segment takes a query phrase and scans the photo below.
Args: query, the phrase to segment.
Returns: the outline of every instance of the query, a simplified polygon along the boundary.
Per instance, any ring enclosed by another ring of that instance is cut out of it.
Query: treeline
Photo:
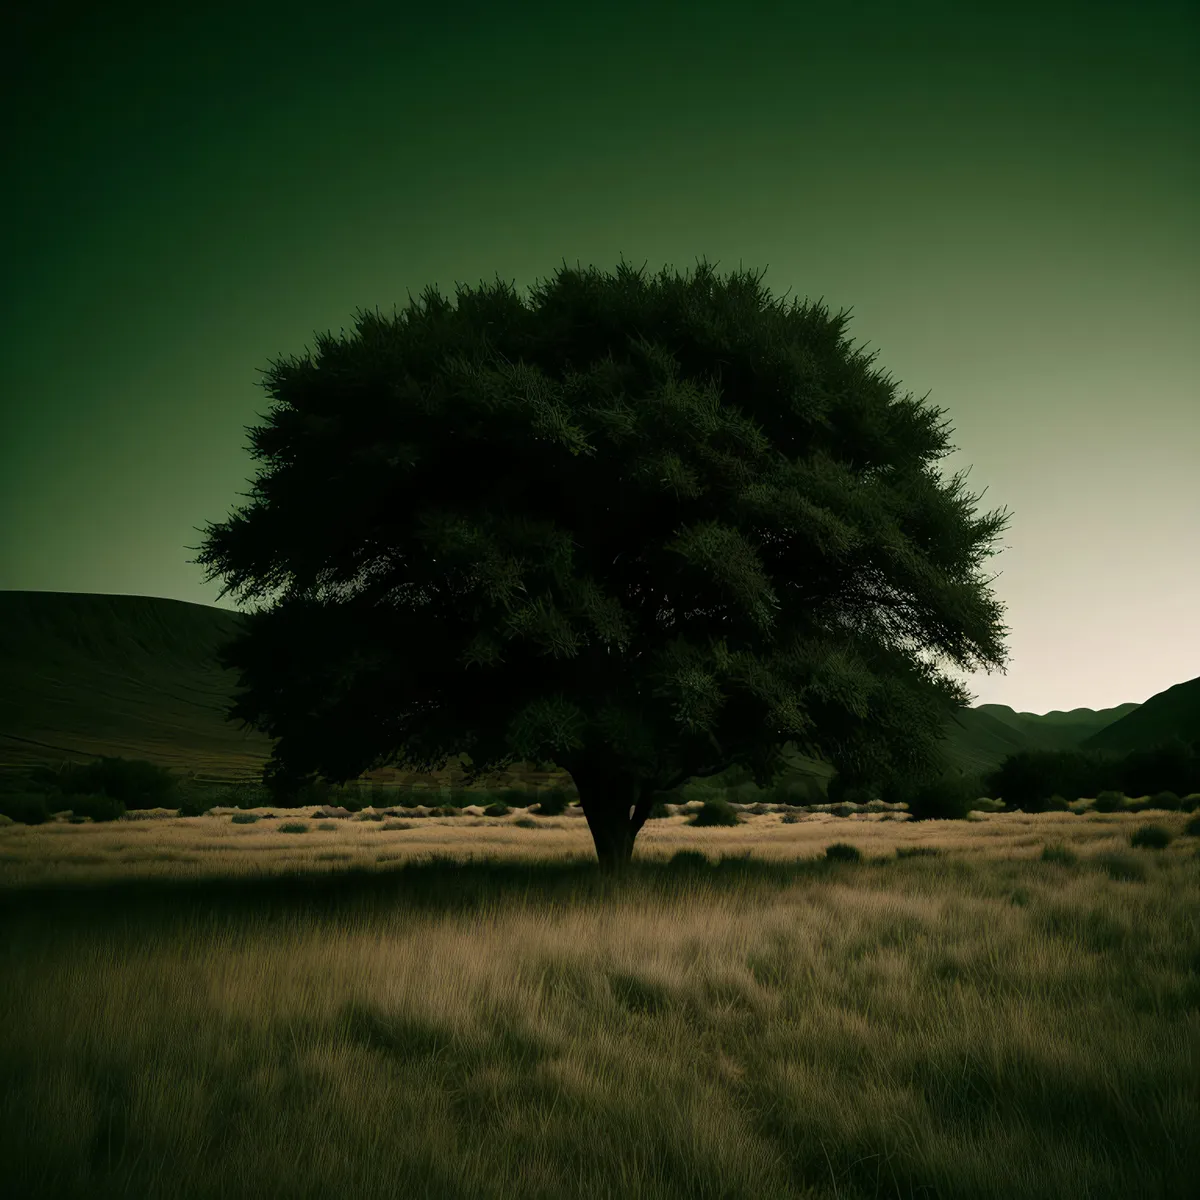
[[[1044,750],[1022,751],[1007,758],[996,769],[981,776],[984,794],[1003,801],[1006,808],[1034,812],[1056,807],[1055,798],[1071,802],[1087,797],[1095,798],[1103,792],[1116,792],[1132,797],[1172,793],[1182,797],[1200,791],[1200,738],[1188,742],[1177,736],[1149,749],[1136,750],[1123,756],[1078,750]]]

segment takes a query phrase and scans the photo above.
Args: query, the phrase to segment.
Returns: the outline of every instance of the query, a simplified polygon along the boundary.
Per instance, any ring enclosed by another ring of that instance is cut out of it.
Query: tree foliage
[[[863,779],[938,772],[943,721],[971,698],[936,667],[946,657],[962,668],[1003,666],[1001,610],[977,572],[1006,516],[975,517],[960,476],[944,483],[932,465],[951,450],[939,411],[897,391],[843,335],[847,314],[771,298],[748,271],[721,280],[703,261],[692,276],[563,269],[524,303],[506,283],[459,290],[455,306],[430,287],[398,317],[360,312],[352,337],[317,336],[317,354],[274,362],[262,385],[278,403],[251,435],[253,456],[264,463],[246,507],[207,531],[199,562],[241,601],[266,599],[221,658],[242,677],[231,716],[278,739],[263,780],[281,792],[317,775],[336,783],[388,762],[434,771],[459,752],[470,756],[469,779],[518,761],[552,762],[572,772],[602,863],[626,861],[655,793],[741,763],[763,787],[778,775],[784,742]]]

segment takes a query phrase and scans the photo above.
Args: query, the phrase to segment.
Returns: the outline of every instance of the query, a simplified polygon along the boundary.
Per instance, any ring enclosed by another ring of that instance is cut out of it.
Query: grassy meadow
[[[0,826],[0,1074],[0,1152],[10,1196],[112,1197],[708,1198],[1193,1197],[1200,1174],[1200,837],[1186,812],[973,813],[969,821],[910,822],[894,813],[745,813],[733,828],[693,827],[685,810],[646,823],[626,879],[602,879],[579,808],[560,815],[313,819],[310,812],[218,809],[194,818],[159,812],[111,822]],[[1148,824],[1167,830],[1165,847],[1134,834]]]

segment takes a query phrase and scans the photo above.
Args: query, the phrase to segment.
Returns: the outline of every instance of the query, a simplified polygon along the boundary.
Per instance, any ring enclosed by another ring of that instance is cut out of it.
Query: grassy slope
[[[223,718],[237,685],[237,674],[217,667],[214,656],[219,645],[237,631],[241,615],[204,605],[151,597],[39,592],[0,592],[0,765],[23,765],[67,759],[84,760],[103,754],[144,759],[219,779],[257,775],[270,753],[271,741],[258,731],[243,731]],[[1159,706],[1157,696],[1143,706],[1127,705],[1095,713],[1085,710],[1036,716],[992,704],[966,710],[947,726],[947,760],[968,773],[988,769],[1023,747],[1075,745],[1107,728],[1144,740],[1179,720],[1182,709],[1177,700]],[[550,781],[556,773],[538,773],[525,764],[500,782]],[[828,766],[793,754],[795,769],[828,778]],[[1181,686],[1194,713],[1200,679]],[[385,771],[371,774],[403,783],[405,774]]]

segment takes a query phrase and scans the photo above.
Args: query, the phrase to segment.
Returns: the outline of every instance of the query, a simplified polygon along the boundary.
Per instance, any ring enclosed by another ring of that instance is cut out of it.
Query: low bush
[[[502,803],[497,802],[488,805],[484,810],[484,816],[494,818],[504,817],[509,815],[511,810],[508,806]]]
[[[317,830],[329,831],[336,830],[337,826],[336,822],[330,821],[324,821],[317,825]]]
[[[432,808],[429,814],[432,817],[457,817],[461,815],[461,809],[448,804],[443,804]]]
[[[917,857],[931,857],[940,856],[943,852],[937,847],[921,845],[898,847],[895,852],[897,859]]]
[[[794,812],[785,812],[781,819],[781,823],[786,824],[798,823],[801,819],[800,815]]]
[[[763,800],[769,803],[796,805],[803,805],[823,802],[826,798],[820,782],[816,777],[805,775],[797,775],[780,780],[764,792]]]
[[[547,816],[553,816],[562,815],[568,806],[568,796],[562,789],[554,788],[540,795],[537,810],[540,815]]]
[[[539,828],[538,822],[533,817],[523,816],[516,819],[514,823],[518,827],[535,829]]]
[[[1200,837],[1200,815],[1193,816],[1185,825],[1183,832],[1185,836],[1196,837]]]
[[[207,794],[197,792],[184,798],[178,809],[178,815],[182,817],[191,817],[202,816],[216,806],[213,798]]]
[[[709,827],[724,826],[734,826],[742,823],[742,818],[723,797],[713,796],[703,802],[702,807],[688,823],[695,826]]]
[[[116,820],[123,816],[126,810],[123,802],[109,795],[101,794],[75,794],[64,796],[62,800],[63,807],[70,809],[74,816],[89,818],[95,822],[107,822]]]
[[[306,833],[309,827],[305,822],[285,822],[279,826],[278,831],[282,833]]]
[[[1161,825],[1149,824],[1138,828],[1130,837],[1130,843],[1133,848],[1163,849],[1167,847],[1173,839],[1170,831]]]
[[[1078,857],[1074,851],[1061,844],[1048,844],[1043,847],[1041,857],[1042,861],[1069,866],[1077,865]]]
[[[388,820],[382,826],[382,830],[393,831],[405,830],[411,828],[411,824],[403,820]]]
[[[0,796],[0,813],[14,822],[29,825],[39,825],[50,820],[51,814],[46,795],[39,793],[12,793]]]
[[[1044,812],[1061,812],[1070,811],[1070,803],[1062,794],[1055,793],[1043,800],[1035,811]]]
[[[257,814],[246,812],[236,812],[231,817],[231,823],[240,824],[247,824],[256,823],[259,819]]]
[[[830,844],[826,849],[825,854],[826,860],[841,862],[860,862],[862,858],[861,853],[857,847],[844,843]]]
[[[1104,813],[1110,813],[1121,811],[1125,806],[1125,797],[1121,792],[1110,790],[1103,790],[1097,796],[1093,804],[1093,811]]]
[[[1145,861],[1125,852],[1104,854],[1097,858],[1098,865],[1113,879],[1118,881],[1143,882],[1149,877]]]
[[[1152,796],[1149,802],[1149,807],[1165,811],[1178,811],[1181,805],[1180,797],[1172,791],[1162,791]]]
[[[1181,811],[1189,813],[1193,812],[1200,808],[1200,794],[1190,794],[1181,800],[1180,805]]]
[[[129,760],[118,757],[102,757],[88,764],[67,764],[54,773],[54,777],[41,776],[64,796],[89,795],[103,795],[122,802],[124,809],[144,809],[160,807],[175,807],[181,780],[166,768],[145,760]]]
[[[915,821],[942,819],[964,819],[971,810],[976,790],[961,778],[944,778],[939,780],[922,783],[908,789],[901,799],[906,803],[911,819]]]
[[[515,788],[507,788],[493,794],[492,798],[493,802],[505,805],[511,809],[525,809],[531,807],[537,798],[534,794],[527,790]],[[562,795],[558,789],[552,789],[540,797],[541,803],[545,803],[546,797],[552,794]],[[562,803],[565,808],[566,801],[564,796]]]

